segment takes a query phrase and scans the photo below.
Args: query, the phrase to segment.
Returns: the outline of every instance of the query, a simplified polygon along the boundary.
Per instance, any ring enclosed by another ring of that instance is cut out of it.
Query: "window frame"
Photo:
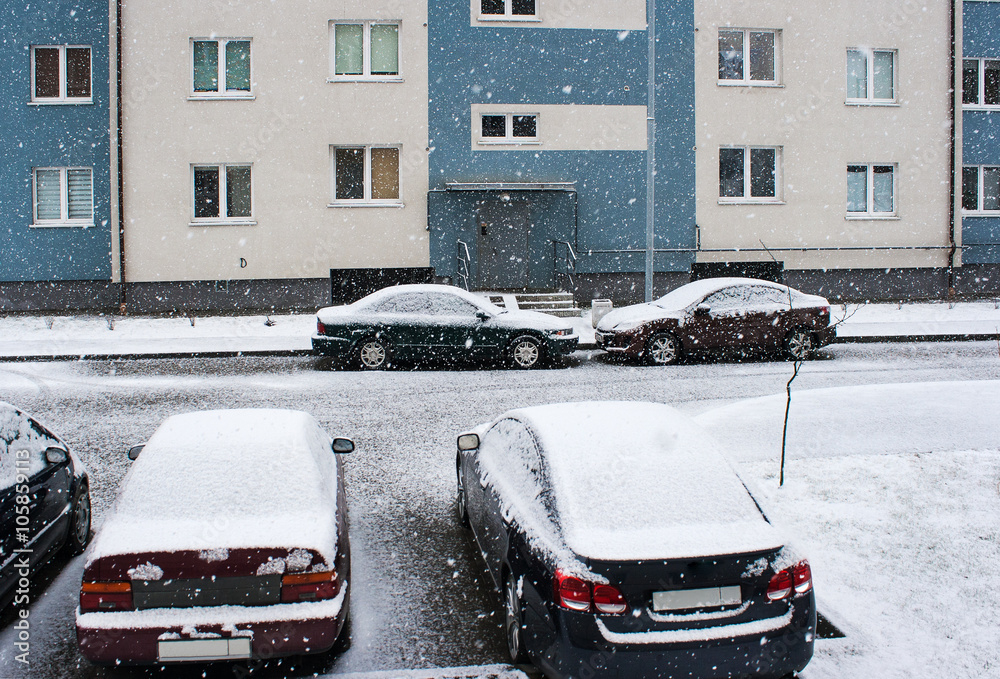
[[[718,159],[720,178],[718,204],[723,205],[754,204],[785,204],[783,197],[783,147],[779,145],[742,145],[736,144],[720,146]],[[752,151],[759,149],[773,150],[775,152],[774,169],[775,195],[771,197],[752,197],[752,175],[751,171]],[[743,151],[743,177],[744,187],[742,196],[722,196],[721,175],[721,157],[723,149],[739,149]]]
[[[357,20],[337,19],[329,21],[329,74],[326,82],[404,82],[403,70],[402,47],[402,20]],[[349,74],[337,75],[336,70],[336,29],[338,25],[363,25],[362,46],[362,74]],[[396,27],[397,42],[396,46],[397,54],[398,72],[394,75],[371,75],[371,28],[378,25],[391,25]]]
[[[741,32],[743,36],[743,79],[722,79],[716,71],[718,86],[727,87],[783,87],[781,76],[782,70],[782,29],[758,28],[743,28],[724,26],[719,26],[718,31],[719,35],[716,42],[716,55],[719,55],[718,39],[722,33],[734,33]],[[751,50],[750,37],[751,33],[769,33],[773,35],[773,71],[771,80],[754,80],[750,79]]]
[[[402,144],[377,143],[369,144],[345,144],[330,144],[330,201],[327,206],[331,208],[348,207],[384,207],[399,208],[404,207],[403,198],[402,163]],[[338,149],[364,149],[363,199],[347,199],[337,198],[337,180],[336,153]],[[372,199],[372,168],[371,155],[373,149],[397,149],[399,162],[397,169],[397,175],[398,197],[394,199]]]
[[[963,110],[971,110],[1000,111],[1000,103],[994,104],[989,104],[985,103],[985,98],[986,80],[985,76],[986,70],[986,62],[996,62],[1000,63],[1000,57],[996,58],[984,57],[962,57],[962,71],[963,75],[965,62],[972,61],[976,61],[978,68],[978,84],[977,99],[976,103],[964,103],[964,81],[961,94]]]
[[[472,0],[479,9],[475,13],[479,21],[492,22],[540,22],[541,20],[539,9],[539,4],[544,0],[534,0],[534,14],[529,15],[525,14],[513,14],[513,0],[502,0],[504,4],[504,14],[484,14],[482,11],[482,0]]]
[[[848,162],[846,166],[845,181],[849,175],[849,167],[866,167],[866,211],[860,211],[854,212],[846,211],[846,220],[894,220],[899,219],[898,213],[899,203],[899,168],[898,163],[882,162]],[[892,196],[893,208],[891,212],[874,212],[874,205],[875,199],[874,184],[874,167],[892,167]],[[849,186],[847,186],[847,192],[846,196],[849,200]]]
[[[93,104],[94,79],[93,70],[93,45],[75,44],[61,44],[57,45],[45,44],[30,45],[30,90],[29,105],[80,105]],[[60,94],[56,97],[36,97],[36,59],[35,54],[37,49],[57,49],[59,53],[59,86]],[[90,65],[89,72],[89,97],[70,97],[66,94],[68,90],[67,73],[67,49],[88,49]]]
[[[495,111],[479,111],[477,118],[474,123],[479,122],[476,128],[476,135],[477,143],[481,145],[541,145],[541,140],[539,136],[539,121],[541,117],[538,112],[518,111],[513,112]],[[505,116],[505,135],[501,137],[485,137],[482,133],[482,119],[487,116],[494,117]],[[535,137],[513,136],[513,121],[515,117],[533,117],[535,121]]]
[[[237,225],[253,225],[257,224],[255,214],[256,210],[254,162],[233,162],[227,163],[211,162],[209,163],[194,163],[190,164],[191,210],[191,220],[188,226]],[[228,178],[226,170],[231,167],[245,167],[250,169],[250,216],[244,217],[234,217],[226,216],[228,209]],[[219,217],[197,217],[197,196],[195,187],[196,169],[215,168],[219,174]]]
[[[80,227],[84,228],[93,227],[95,223],[94,215],[95,208],[94,174],[93,167],[77,166],[51,167],[32,167],[32,179],[31,183],[32,197],[32,227]],[[38,219],[37,175],[38,171],[60,171],[60,219]],[[90,174],[90,185],[91,201],[90,217],[82,219],[69,219],[69,190],[68,173],[72,170],[87,170]]]
[[[866,62],[866,75],[867,89],[865,98],[855,98],[848,96],[848,90],[849,62],[845,62],[845,105],[860,106],[899,106],[898,49],[890,48],[848,47],[845,52],[845,59],[848,58],[850,52],[858,52],[864,54]],[[889,53],[892,57],[892,86],[893,98],[889,99],[875,98],[875,53]]]
[[[973,210],[969,210],[964,207],[964,200],[961,209],[963,216],[983,216],[996,217],[1000,216],[1000,207],[995,210],[987,210],[983,208],[985,192],[984,193],[985,186],[983,180],[984,171],[988,169],[996,170],[1000,173],[1000,165],[992,165],[985,164],[981,165],[963,165],[963,184],[962,197],[964,197],[964,170],[973,168],[977,170],[977,207]]]
[[[256,99],[254,75],[254,54],[253,39],[249,37],[207,37],[203,38],[193,37],[189,39],[190,64],[189,77],[189,100],[251,100]],[[249,90],[229,90],[224,88],[227,82],[226,73],[227,68],[226,47],[229,42],[248,42],[250,46],[250,55]],[[216,42],[218,50],[217,76],[219,89],[212,91],[199,91],[195,89],[195,46],[196,42]]]

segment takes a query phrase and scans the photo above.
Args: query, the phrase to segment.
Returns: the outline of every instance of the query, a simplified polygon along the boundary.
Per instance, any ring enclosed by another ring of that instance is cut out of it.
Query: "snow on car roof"
[[[336,307],[328,307],[320,309],[319,313],[365,307],[388,297],[407,292],[440,293],[453,294],[485,310],[495,313],[503,312],[501,308],[497,307],[480,295],[472,293],[455,286],[436,284],[406,284],[383,288],[347,305]]]
[[[725,277],[699,280],[681,286],[652,302],[653,305],[669,310],[680,310],[688,307],[708,295],[730,286],[737,285],[760,285],[777,289],[787,293],[790,289],[785,285],[763,280],[738,277]],[[810,295],[791,289],[794,301],[799,304],[823,304],[827,301],[820,297]]]
[[[162,423],[150,438],[122,484],[122,490],[94,543],[91,560],[111,554],[245,547],[290,547],[315,549],[332,561],[336,548],[336,462],[328,436],[308,413],[288,410],[248,409],[205,411],[172,416]],[[329,451],[329,459],[314,455],[314,451]]]
[[[731,466],[703,431],[691,419],[666,405],[635,402],[593,402],[546,405],[511,412],[534,432],[544,452],[564,540],[577,555],[600,560],[634,560],[681,558],[762,551],[783,546],[783,541],[762,514]]]

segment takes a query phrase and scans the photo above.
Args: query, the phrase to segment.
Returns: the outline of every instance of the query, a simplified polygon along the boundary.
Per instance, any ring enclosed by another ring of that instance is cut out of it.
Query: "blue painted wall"
[[[967,1],[963,3],[963,54],[969,58],[1000,58],[1000,2]],[[1000,111],[963,111],[963,165],[1000,165]],[[963,264],[1000,264],[1000,217],[964,217],[962,221],[963,239]]]
[[[647,35],[645,31],[598,30],[471,26],[469,0],[437,0],[429,6],[429,72],[430,199],[431,263],[439,275],[455,275],[457,238],[473,234],[468,199],[453,192],[441,194],[447,182],[576,182],[576,245],[579,273],[639,272],[644,269],[646,185],[646,153],[642,151],[541,151],[536,148],[507,151],[471,151],[471,105],[476,104],[514,104],[645,105],[647,86]],[[656,221],[656,249],[695,247],[693,0],[660,3],[658,20],[657,99],[659,127]],[[565,206],[553,211],[540,211],[533,219],[536,229],[546,237],[568,238]],[[688,271],[694,253],[658,253],[655,266],[658,271]]]
[[[0,281],[33,281],[110,280],[112,275],[111,253],[109,92],[109,3],[64,1],[38,2],[5,0],[0,8],[0,69],[0,117],[2,121],[0,187]],[[32,169],[36,167],[63,167],[68,166],[93,167],[95,214],[93,228],[32,228]],[[30,46],[67,44],[92,45],[92,79],[93,105],[31,105]]]

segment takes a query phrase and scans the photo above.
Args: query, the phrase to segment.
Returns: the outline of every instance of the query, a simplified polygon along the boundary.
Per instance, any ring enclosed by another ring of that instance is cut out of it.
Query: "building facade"
[[[109,30],[110,18],[108,3],[55,1],[38,4],[5,3],[0,25],[4,38],[0,45],[0,58],[9,71],[0,84],[0,119],[3,125],[0,147],[4,162],[0,166],[0,305],[5,309],[42,309],[116,305],[117,291],[113,285],[116,229],[112,222],[111,109]]]

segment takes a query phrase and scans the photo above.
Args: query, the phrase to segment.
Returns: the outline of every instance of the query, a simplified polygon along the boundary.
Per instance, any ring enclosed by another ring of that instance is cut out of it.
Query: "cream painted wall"
[[[762,239],[769,248],[874,248],[862,251],[778,252],[777,257],[790,269],[946,266],[948,261],[950,120],[949,19],[947,3],[914,3],[907,0],[848,0],[806,4],[788,1],[702,0],[696,3],[697,218],[701,249],[742,250],[738,252],[699,252],[699,261],[767,260],[760,243]],[[783,205],[719,205],[719,147],[744,144],[782,147]],[[718,85],[718,27],[781,29],[782,49],[780,87],[734,87]],[[860,46],[898,49],[898,106],[846,106],[846,49]],[[897,219],[853,221],[846,218],[848,163],[897,163]],[[878,250],[874,247],[939,245],[939,250]]]
[[[554,105],[490,105],[472,104],[471,123],[472,132],[471,149],[475,151],[546,150],[647,150],[646,106]],[[537,141],[526,143],[498,143],[488,139],[482,144],[480,116],[491,113],[537,114]]]
[[[131,281],[217,280],[288,278],[327,278],[331,268],[428,266],[429,254],[426,226],[427,164],[427,15],[425,2],[370,3],[363,0],[305,0],[292,8],[275,2],[230,3],[224,0],[185,4],[184,9],[150,0],[124,0],[124,146],[126,245],[128,276]],[[330,20],[400,20],[400,59],[403,83],[330,83]],[[403,207],[331,208],[331,144],[392,144],[401,146],[400,181]],[[191,37],[252,37],[253,101],[191,101]],[[189,226],[193,215],[192,163],[253,163],[255,226]]]
[[[537,28],[638,30],[646,30],[646,0],[618,0],[612,3],[605,0],[597,2],[582,0],[536,0],[536,17],[532,19],[523,19],[506,21],[480,15],[481,0],[470,0],[471,26],[524,26],[525,22]]]

